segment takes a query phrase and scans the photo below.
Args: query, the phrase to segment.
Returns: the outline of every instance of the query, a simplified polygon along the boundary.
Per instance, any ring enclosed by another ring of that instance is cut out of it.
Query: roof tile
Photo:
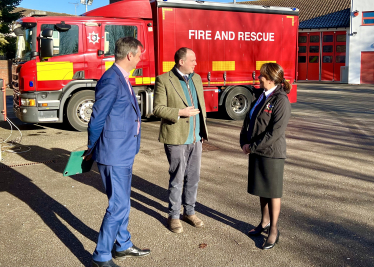
[[[299,29],[306,29],[327,28],[350,27],[350,10],[348,7],[347,9],[340,11],[339,11],[322,16],[314,18],[300,22],[299,27]]]
[[[13,12],[21,12],[23,16],[27,16],[29,14],[33,11],[39,11],[41,10],[28,9],[26,8],[18,7],[14,9]],[[49,16],[74,16],[74,15],[63,13],[59,13],[46,11],[48,17]]]
[[[299,15],[299,21],[301,22],[316,18],[341,11],[351,8],[350,7],[351,0],[263,0],[259,1],[253,1],[237,2],[241,4],[260,5],[270,6],[291,7],[295,7],[300,10]],[[343,12],[341,15],[346,13]]]

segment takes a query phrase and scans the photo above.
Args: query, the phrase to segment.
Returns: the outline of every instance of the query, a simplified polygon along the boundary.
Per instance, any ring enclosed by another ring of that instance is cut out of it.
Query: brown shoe
[[[170,216],[168,219],[168,227],[171,232],[176,233],[182,233],[183,231],[183,227],[179,219],[172,219]]]
[[[183,220],[188,223],[195,227],[200,228],[204,226],[204,224],[202,220],[200,220],[195,214],[193,215],[183,215]]]

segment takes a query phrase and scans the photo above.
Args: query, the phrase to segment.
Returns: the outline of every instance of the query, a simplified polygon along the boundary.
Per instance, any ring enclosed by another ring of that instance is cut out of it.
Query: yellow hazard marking
[[[213,61],[212,64],[212,70],[215,71],[234,71],[235,69],[235,61]]]
[[[256,61],[256,70],[260,70],[262,65],[266,63],[276,63],[276,61]]]
[[[37,62],[37,80],[40,81],[62,80],[72,80],[74,74],[73,67],[73,63],[71,62]]]
[[[143,77],[142,80],[142,84],[150,84],[151,82],[151,77]]]
[[[169,71],[174,67],[175,63],[174,61],[164,61],[163,64],[163,72],[167,72]]]
[[[165,11],[173,11],[173,9],[171,8],[164,8],[162,9],[163,15],[163,20],[165,20]]]
[[[105,70],[108,70],[114,63],[114,61],[106,61],[105,64]]]
[[[294,16],[288,16],[286,17],[292,19],[292,26],[294,26]]]
[[[249,84],[247,83],[253,84],[253,80],[251,81],[226,81],[226,84]],[[224,83],[224,81],[220,81],[222,82],[210,82],[210,85],[218,85],[216,84],[223,85]],[[259,84],[260,82],[259,80],[255,80],[255,84]],[[203,85],[205,85],[209,84],[209,82],[203,82]],[[289,82],[291,81],[289,80],[285,80]]]
[[[154,83],[155,82],[155,78],[153,77],[143,77],[143,84],[149,84]],[[152,81],[153,79],[153,82]]]
[[[142,77],[138,78],[135,78],[135,84],[154,84],[155,82],[155,77]]]
[[[226,84],[240,84],[253,83],[253,81],[226,81]],[[221,82],[210,82],[211,85],[216,84],[224,84],[224,81],[219,81]],[[210,84],[207,82],[203,82],[203,84]]]

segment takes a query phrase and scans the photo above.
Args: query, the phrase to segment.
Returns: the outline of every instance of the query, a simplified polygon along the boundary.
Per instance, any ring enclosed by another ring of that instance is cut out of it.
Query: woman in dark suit
[[[291,107],[287,95],[291,89],[291,85],[284,78],[284,72],[281,66],[275,63],[266,63],[262,65],[259,78],[260,82],[260,87],[265,91],[251,104],[251,108],[244,121],[240,136],[240,145],[244,153],[249,155],[248,178],[248,193],[259,196],[261,208],[262,218],[260,224],[249,232],[248,235],[258,235],[267,230],[269,234],[262,248],[267,249],[273,248],[278,241],[280,233],[277,226],[281,205],[281,200],[283,188],[283,180],[284,164],[286,156],[286,147],[285,132],[291,113]]]

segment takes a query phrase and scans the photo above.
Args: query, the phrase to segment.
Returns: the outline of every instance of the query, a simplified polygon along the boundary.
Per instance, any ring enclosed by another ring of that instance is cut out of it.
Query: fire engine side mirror
[[[61,24],[56,24],[55,27],[58,31],[62,32],[69,31],[67,30],[71,29],[71,25],[67,24],[66,25],[64,21],[61,21]]]
[[[43,30],[42,33],[42,37],[46,38],[54,36],[53,35],[53,30],[48,28],[47,28]]]
[[[53,35],[53,30],[48,28],[43,30],[42,35],[44,37],[40,38],[40,42],[41,40],[40,55],[42,60],[53,56],[53,39],[51,38]]]
[[[22,27],[17,27],[19,28],[15,28],[13,31],[16,36],[24,36],[24,33]]]
[[[22,24],[21,24],[23,28],[29,29],[34,27],[38,24],[35,22],[22,22]]]
[[[42,38],[41,40],[41,44],[40,53],[41,59],[43,59],[48,58],[53,56],[53,39]]]

